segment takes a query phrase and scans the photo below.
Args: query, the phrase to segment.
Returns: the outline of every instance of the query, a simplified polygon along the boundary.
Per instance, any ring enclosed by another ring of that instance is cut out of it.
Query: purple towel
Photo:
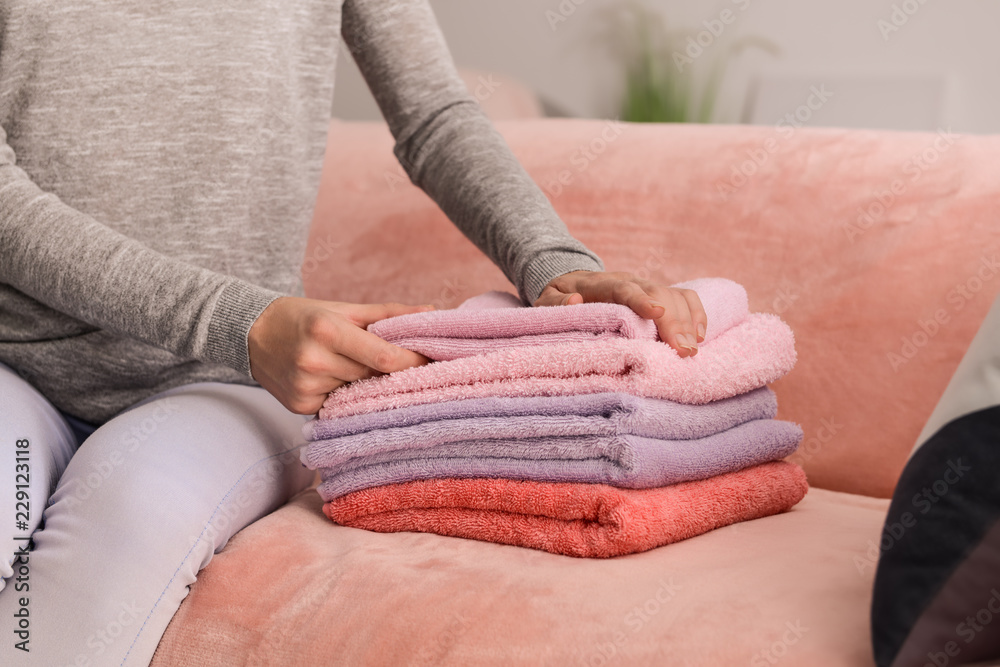
[[[342,465],[319,468],[323,481],[318,490],[325,502],[354,491],[382,485],[425,479],[486,477],[549,482],[602,483],[625,488],[653,488],[681,482],[703,479],[786,457],[796,449],[804,434],[795,423],[761,418],[703,438],[680,440],[663,440],[627,434],[604,436],[574,436],[508,439],[486,439],[455,442],[428,448],[395,450],[349,460]]]
[[[302,430],[306,438],[314,442],[302,451],[302,461],[311,468],[339,466],[354,458],[405,449],[426,449],[450,443],[473,440],[581,436],[633,435],[664,440],[676,440],[702,438],[752,420],[775,418],[777,411],[776,397],[768,387],[762,387],[747,393],[702,405],[691,405],[618,393],[605,393],[563,396],[517,397],[488,397],[409,406],[385,411],[339,418],[309,421]]]

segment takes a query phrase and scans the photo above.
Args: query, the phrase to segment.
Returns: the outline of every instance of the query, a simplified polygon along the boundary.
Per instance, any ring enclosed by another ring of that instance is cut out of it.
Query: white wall
[[[838,80],[939,77],[947,81],[946,94],[939,107],[942,124],[958,132],[1000,133],[1000,3],[995,0],[860,0],[721,0],[695,3],[678,0],[647,0],[646,4],[659,10],[678,28],[694,28],[730,9],[735,20],[695,64],[703,70],[728,39],[751,33],[768,38],[782,50],[778,58],[760,52],[748,53],[728,71],[717,120],[737,123],[743,115],[746,92],[755,79]],[[431,0],[458,65],[511,75],[525,82],[570,115],[607,118],[616,114],[622,76],[597,39],[601,13],[613,0]],[[341,59],[334,115],[350,118],[373,118],[378,114],[348,56]],[[877,21],[891,21],[894,6],[905,6],[911,13],[898,30],[884,37]],[[552,25],[550,11],[567,20]],[[885,126],[885,112],[878,121],[872,123]],[[910,126],[900,117],[899,128]]]

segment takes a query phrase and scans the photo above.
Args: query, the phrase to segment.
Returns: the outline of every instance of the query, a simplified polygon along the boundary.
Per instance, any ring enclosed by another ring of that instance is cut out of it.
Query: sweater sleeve
[[[604,270],[601,260],[570,234],[544,194],[524,170],[458,74],[427,0],[347,0],[343,7],[342,35],[385,117],[395,140],[394,152],[413,183],[423,189],[466,236],[490,258],[516,286],[523,302],[530,306],[551,279],[574,270]]]
[[[15,153],[7,142],[6,132],[0,127],[0,280],[43,304],[88,323],[163,348],[181,357],[223,364],[249,375],[249,363],[246,337],[251,326],[266,306],[281,294],[163,255],[70,207],[53,194],[42,191],[16,163]]]

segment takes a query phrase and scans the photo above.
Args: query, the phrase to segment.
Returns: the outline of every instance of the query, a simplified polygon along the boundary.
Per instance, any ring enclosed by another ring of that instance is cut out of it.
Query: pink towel
[[[704,480],[645,490],[621,489],[601,484],[550,483],[496,479],[436,479],[381,486],[358,491],[323,504],[324,513],[336,523],[379,532],[426,532],[533,548],[578,557],[613,557],[647,550],[701,534],[713,529],[790,510],[809,490],[804,472],[796,465],[785,462],[772,462]]]
[[[379,321],[369,325],[368,330],[386,340],[435,360],[450,360],[510,348],[558,343],[569,343],[621,338],[654,341],[659,340],[655,324],[638,316],[628,307],[616,304],[598,303],[538,308],[522,307],[517,297],[509,293],[489,292],[467,300],[456,309],[404,315]],[[724,278],[704,278],[674,285],[696,291],[706,311],[708,322],[705,343],[747,319],[749,313],[747,294],[741,285]]]
[[[702,404],[741,394],[771,383],[790,371],[796,360],[793,331],[774,314],[751,314],[742,322],[701,345],[698,355],[683,359],[663,342],[613,338],[588,342],[562,343],[502,349],[482,355],[438,362],[352,383],[331,392],[319,414],[320,420],[435,402],[493,396],[546,396],[618,392],[691,404]]]

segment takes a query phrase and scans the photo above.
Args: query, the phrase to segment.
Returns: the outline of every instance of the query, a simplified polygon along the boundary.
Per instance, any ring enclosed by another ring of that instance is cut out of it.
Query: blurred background
[[[635,121],[775,124],[980,133],[1000,133],[1000,89],[998,85],[1000,5],[996,0],[844,0],[721,0],[715,3],[660,0],[430,0],[456,62],[472,90],[495,118],[537,115],[619,119]],[[339,61],[333,116],[350,120],[375,120],[381,117],[346,48]]]

